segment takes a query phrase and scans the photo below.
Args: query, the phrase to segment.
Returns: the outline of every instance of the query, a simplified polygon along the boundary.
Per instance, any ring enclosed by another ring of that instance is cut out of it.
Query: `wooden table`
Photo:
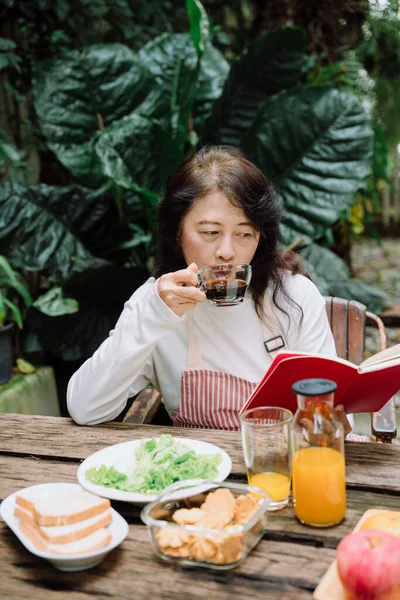
[[[161,561],[152,553],[146,530],[139,517],[140,508],[126,503],[113,502],[113,506],[128,520],[130,527],[128,538],[98,566],[85,572],[65,573],[56,570],[47,562],[29,553],[4,523],[0,520],[0,550],[2,559],[0,574],[0,597],[4,600],[24,599],[35,600],[64,600],[68,591],[68,600],[107,600],[111,598],[131,600],[168,599],[258,599],[300,600],[312,598],[313,591],[334,557],[337,544],[344,535],[351,531],[364,511],[373,507],[393,509],[400,507],[400,447],[380,444],[346,443],[348,509],[345,521],[339,526],[328,529],[312,529],[297,523],[291,506],[269,515],[268,532],[242,565],[233,570],[223,571],[175,566]],[[233,466],[231,478],[244,481],[245,477],[240,435],[233,432],[170,428],[112,422],[94,427],[82,427],[65,418],[0,414],[0,499],[19,489],[39,483],[56,482],[76,482],[76,471],[81,460],[105,446],[140,438],[158,436],[161,432],[213,442],[231,454]]]

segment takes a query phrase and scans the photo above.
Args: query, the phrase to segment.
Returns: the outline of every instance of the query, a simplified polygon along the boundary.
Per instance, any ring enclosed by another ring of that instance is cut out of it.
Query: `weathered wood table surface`
[[[130,525],[128,538],[98,566],[88,571],[73,573],[64,573],[56,570],[48,562],[29,553],[4,523],[0,519],[0,599],[7,600],[22,598],[32,600],[67,600],[146,599],[229,599],[234,598],[296,600],[310,599],[315,588],[334,557],[337,544],[344,535],[351,531],[364,511],[373,507],[400,509],[400,447],[368,443],[346,443],[348,509],[342,525],[327,529],[315,529],[302,526],[296,520],[291,506],[270,515],[266,535],[242,565],[233,570],[223,571],[175,566],[159,560],[152,552],[145,527],[139,519],[140,508],[126,503],[113,502],[113,507],[126,518]],[[40,483],[57,482],[76,482],[77,467],[82,459],[109,445],[168,432],[183,437],[190,437],[215,443],[230,454],[233,466],[230,478],[245,481],[240,434],[231,432],[132,425],[114,422],[92,427],[80,427],[67,418],[27,416],[4,414],[0,416],[0,500],[24,487]]]

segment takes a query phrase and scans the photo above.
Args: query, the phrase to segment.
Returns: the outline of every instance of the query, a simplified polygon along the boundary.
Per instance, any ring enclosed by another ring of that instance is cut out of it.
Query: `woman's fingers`
[[[310,419],[306,418],[302,418],[299,422],[300,425],[304,428],[305,428],[308,433],[313,433],[313,423]]]
[[[197,287],[198,285],[197,270],[195,273],[189,266],[188,268],[171,273],[167,275],[170,275],[172,280],[175,284],[180,285],[192,286]],[[161,277],[161,279],[166,276],[166,275]]]
[[[198,283],[197,276],[197,266],[193,263],[187,268],[175,272],[162,275],[157,283],[157,289],[159,296],[168,307],[180,317],[185,312],[194,308],[197,303],[205,301],[206,295],[197,287]]]
[[[205,294],[200,290],[192,286],[188,287],[179,286],[179,285],[172,284],[170,288],[159,288],[159,294],[161,298],[165,301],[169,301],[176,297],[179,301],[183,301],[202,302],[205,298]]]
[[[343,405],[337,405],[335,408],[336,413],[343,425],[345,435],[348,435],[352,430],[352,428],[347,418]]]
[[[331,435],[333,434],[335,429],[334,426],[330,420],[325,417],[322,417],[322,419],[323,429],[326,434]]]
[[[181,310],[183,309],[183,312],[193,309],[198,304],[195,302],[179,302],[178,305]]]
[[[311,443],[318,445],[329,445],[333,443],[335,439],[335,429],[331,421],[323,416],[316,424],[309,418],[304,417],[300,420],[300,424],[305,430],[305,438]]]

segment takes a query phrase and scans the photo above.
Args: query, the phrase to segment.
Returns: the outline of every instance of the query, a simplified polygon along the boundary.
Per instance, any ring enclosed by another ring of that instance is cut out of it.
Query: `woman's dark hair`
[[[214,191],[221,191],[225,193],[232,205],[242,209],[248,219],[260,234],[258,247],[251,263],[253,270],[253,276],[249,287],[257,313],[260,318],[264,318],[263,301],[267,286],[271,283],[273,292],[272,299],[275,305],[280,308],[277,302],[277,295],[280,291],[292,304],[296,304],[286,293],[283,286],[283,270],[287,269],[293,273],[303,273],[300,264],[300,258],[294,252],[279,250],[279,226],[281,218],[281,204],[275,189],[259,169],[236,148],[228,146],[213,146],[203,148],[183,162],[169,177],[164,195],[159,206],[159,222],[160,240],[155,262],[154,275],[158,277],[166,273],[186,268],[186,264],[179,241],[182,221],[193,205],[195,201]]]

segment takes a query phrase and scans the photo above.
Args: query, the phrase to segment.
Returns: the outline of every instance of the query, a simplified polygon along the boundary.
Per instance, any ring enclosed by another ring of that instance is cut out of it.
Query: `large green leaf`
[[[197,133],[201,133],[204,123],[211,114],[214,103],[221,96],[225,82],[228,76],[230,68],[228,63],[223,56],[221,52],[210,43],[206,47],[201,60],[200,69],[197,82],[193,107],[193,111],[194,127]]]
[[[284,201],[284,224],[282,228],[283,241],[287,245],[301,237],[316,239],[322,236],[325,230],[339,218],[344,209],[349,207],[357,190],[361,187],[371,167],[373,132],[370,119],[356,96],[349,92],[329,87],[304,87],[283,92],[266,101],[262,106],[254,123],[242,145],[248,156],[277,184]]]
[[[79,304],[74,298],[65,298],[63,295],[62,288],[57,285],[41,296],[33,303],[33,307],[37,309],[44,314],[52,317],[75,313],[79,310]]]
[[[152,191],[157,194],[161,189],[173,167],[181,161],[183,157],[179,142],[160,126],[157,122],[136,114],[132,114],[115,122],[103,131],[97,133],[93,141],[94,150],[101,163],[103,173],[119,185],[128,189]]]
[[[101,150],[102,160],[98,159],[98,151],[94,152],[92,141],[96,134],[104,132],[108,143],[117,143],[116,149],[110,148],[110,155],[121,156],[121,148],[124,142],[129,143],[128,135],[118,129],[127,122],[118,123],[122,118],[134,115],[132,123],[136,133],[141,136],[140,129],[144,131],[140,146],[136,172],[143,172],[142,157],[147,154],[146,166],[154,148],[153,139],[159,132],[152,133],[150,121],[140,121],[140,117],[158,120],[165,135],[165,140],[172,140],[176,146],[173,152],[171,144],[160,147],[164,154],[153,158],[165,172],[182,159],[185,139],[196,90],[199,67],[198,55],[188,34],[163,34],[143,47],[137,56],[124,45],[116,44],[91,46],[81,52],[73,51],[65,58],[39,63],[34,79],[35,105],[41,127],[49,147],[76,178],[92,188],[104,183],[104,163],[109,160]],[[131,145],[129,151],[132,157],[137,149]],[[122,169],[117,168],[119,180]],[[147,137],[150,144],[146,149]],[[97,135],[96,142],[102,137]],[[126,180],[126,173],[121,179]]]
[[[32,298],[27,288],[24,284],[19,281],[17,274],[12,268],[8,261],[5,257],[0,255],[0,287],[7,288],[13,288],[21,296],[25,303],[25,305],[29,307],[32,303]]]
[[[150,78],[147,69],[130,49],[121,44],[92,45],[81,51],[73,51],[66,57],[40,63],[36,66],[33,82],[36,110],[41,128],[49,147],[57,156],[61,163],[77,177],[91,186],[97,185],[101,180],[101,170],[96,160],[96,156],[90,151],[90,139],[98,130],[136,109],[146,98],[151,88]]]
[[[114,206],[102,190],[96,192],[80,187],[54,187],[39,185],[27,187],[17,185],[1,184],[0,189],[0,211],[2,218],[2,226],[0,230],[0,252],[7,255],[14,267],[23,268],[29,271],[40,271],[56,283],[64,282],[74,275],[101,268],[110,263],[102,257],[112,257],[117,250],[123,234]]]
[[[171,130],[171,136],[177,138],[182,149],[187,129],[189,117],[196,91],[196,87],[199,69],[199,60],[191,38],[188,34],[163,34],[143,47],[138,53],[138,57],[142,65],[147,68],[154,78],[156,84],[152,93],[142,105],[139,112],[145,116],[155,118],[162,122],[165,131]]]
[[[305,53],[306,37],[302,29],[284,28],[279,30],[262,34],[247,46],[243,53],[233,65],[221,98],[216,104],[209,124],[207,136],[210,141],[240,146],[242,138],[255,119],[261,103],[267,98],[281,91],[297,84],[303,77],[307,69],[308,59]]]
[[[388,295],[383,291],[350,277],[349,269],[345,262],[328,249],[317,244],[313,244],[301,250],[300,254],[305,261],[305,266],[319,290],[324,295],[334,296],[343,298],[356,300],[364,304],[374,312],[380,312],[388,299]]]
[[[151,203],[157,202],[157,194],[161,191],[166,179],[176,165],[183,160],[184,143],[193,102],[195,96],[198,72],[198,58],[189,36],[165,34],[146,45],[139,53],[139,60],[149,71],[154,79],[154,88],[145,101],[136,112],[115,121],[94,137],[92,146],[99,161],[103,174],[122,186],[145,196],[153,195]]]
[[[205,9],[199,0],[186,0],[186,3],[189,20],[190,35],[199,58],[201,58],[208,42],[210,33],[209,22]]]
[[[12,315],[11,321],[15,321],[21,330],[23,326],[23,320],[21,312],[17,305],[13,302],[7,298],[0,292],[0,294],[2,297],[0,301],[0,322],[3,327],[5,318],[7,313],[7,307],[9,311],[9,315]],[[7,320],[10,320],[9,316]],[[5,306],[6,308],[2,308]]]
[[[350,279],[334,282],[330,282],[330,295],[333,296],[349,299],[355,299],[367,306],[369,310],[375,313],[380,313],[389,303],[389,296],[382,290],[360,281],[360,280],[349,278]]]

